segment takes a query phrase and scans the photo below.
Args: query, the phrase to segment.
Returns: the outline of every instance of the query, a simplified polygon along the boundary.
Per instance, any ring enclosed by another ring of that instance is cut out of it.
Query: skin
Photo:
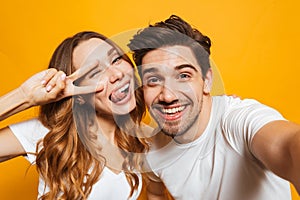
[[[211,79],[211,71],[208,72],[205,80],[202,79],[201,69],[189,48],[181,46],[175,46],[173,47],[168,47],[152,51],[145,55],[143,59],[143,64],[142,75],[144,95],[146,105],[150,108],[150,112],[152,116],[157,122],[163,133],[174,138],[177,141],[181,143],[186,143],[192,141],[200,136],[199,131],[201,132],[206,126],[208,121],[211,104],[211,98],[209,95]]]
[[[156,121],[159,127],[164,134],[158,133],[153,138],[152,148],[160,148],[166,145],[172,138],[179,143],[187,143],[192,141],[200,136],[204,130],[208,122],[210,113],[211,103],[211,98],[209,94],[211,88],[212,78],[212,72],[209,70],[204,81],[202,77],[201,69],[191,51],[188,47],[180,46],[174,46],[172,47],[167,47],[151,51],[144,56],[143,61],[142,76],[144,96],[145,102],[152,116]],[[156,200],[165,199],[172,199],[164,185],[151,171],[149,174],[149,183],[147,183],[147,193],[148,199]],[[168,111],[167,113],[162,112],[162,110]]]
[[[208,71],[203,81],[200,68],[197,64],[195,57],[188,47],[180,46],[170,46],[153,50],[145,55],[142,60],[142,76],[145,102],[152,116],[158,124],[161,131],[153,137],[153,148],[160,148],[169,142],[170,138],[174,138],[177,143],[186,143],[194,141],[201,136],[207,125],[210,116],[211,106],[211,100],[210,91],[212,80],[212,72]],[[300,125],[286,121],[273,121],[262,127],[256,134],[251,144],[251,150],[256,157],[269,169],[279,176],[293,183],[299,193],[300,190]],[[167,199],[164,185],[153,173],[147,185],[148,199]],[[190,65],[196,67],[191,69]]]
[[[134,87],[133,76],[133,67],[128,62],[121,58],[121,57],[115,49],[107,43],[97,38],[93,38],[80,44],[74,49],[73,55],[74,59],[73,63],[76,69],[78,69],[87,63],[93,63],[98,61],[98,65],[92,70],[88,72],[80,82],[80,85],[97,85],[98,80],[106,80],[105,86],[101,92],[97,92],[90,103],[95,105],[96,110],[102,114],[106,113],[112,115],[112,113],[117,114],[127,114],[135,108],[135,98],[133,94]],[[120,88],[129,88],[125,92]]]
[[[73,63],[77,71],[67,77],[63,72],[52,69],[45,70],[34,75],[24,82],[21,86],[0,98],[0,118],[2,120],[16,113],[36,105],[41,105],[59,100],[68,96],[79,95],[83,96],[83,103],[89,103],[95,107],[99,124],[101,124],[101,131],[111,145],[115,143],[114,138],[115,131],[117,126],[114,121],[113,114],[124,114],[130,112],[135,106],[133,75],[132,66],[113,50],[112,47],[100,39],[92,38],[92,39],[82,42],[74,49],[73,56]],[[20,155],[25,155],[26,153],[22,146],[12,132],[9,127],[5,127],[0,130],[0,161],[4,161]],[[108,162],[115,170],[114,172],[118,173],[122,157],[117,150],[114,156],[116,156],[115,163]],[[79,82],[79,85],[75,85],[74,82]],[[125,86],[128,90],[123,90]]]
[[[106,80],[102,90],[90,95],[86,95],[84,98],[87,102],[95,107],[96,115],[102,131],[111,142],[114,143],[114,134],[116,126],[113,116],[115,114],[127,114],[135,108],[136,104],[134,93],[133,68],[128,62],[121,58],[121,57],[114,48],[104,41],[97,38],[93,38],[81,43],[74,50],[73,55],[74,59],[73,62],[74,66],[77,70],[88,63],[94,63],[98,61],[96,67],[91,70],[79,81],[81,86],[93,85],[97,85],[99,80]]]

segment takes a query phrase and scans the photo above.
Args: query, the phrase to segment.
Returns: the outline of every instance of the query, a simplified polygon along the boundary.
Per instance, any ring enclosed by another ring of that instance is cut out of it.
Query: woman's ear
[[[213,80],[213,75],[212,70],[213,69],[209,68],[206,74],[204,81],[204,87],[203,91],[205,94],[209,94],[211,92]]]

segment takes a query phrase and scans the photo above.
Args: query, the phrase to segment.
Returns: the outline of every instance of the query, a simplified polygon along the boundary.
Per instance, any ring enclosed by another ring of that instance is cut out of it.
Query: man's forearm
[[[292,177],[293,175],[292,182],[296,189],[299,195],[300,195],[300,130],[295,136],[294,141],[293,139],[292,144],[290,150],[293,162],[293,172]]]

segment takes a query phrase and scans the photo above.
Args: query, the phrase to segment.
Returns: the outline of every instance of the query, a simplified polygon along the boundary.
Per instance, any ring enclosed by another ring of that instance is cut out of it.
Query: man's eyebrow
[[[196,72],[198,71],[197,68],[192,65],[188,64],[181,64],[183,65],[179,65],[175,67],[175,70],[180,70],[186,68],[190,68],[194,70]],[[142,75],[146,74],[147,73],[155,73],[159,71],[157,68],[158,67],[151,67],[153,68],[148,68],[143,71],[142,70]]]
[[[143,75],[147,73],[153,73],[158,72],[158,69],[155,67],[151,67],[153,68],[148,68],[143,71],[142,72]]]
[[[198,71],[197,68],[192,65],[188,64],[181,64],[183,65],[179,65],[174,68],[177,70],[179,70],[185,68],[190,68],[197,72]]]

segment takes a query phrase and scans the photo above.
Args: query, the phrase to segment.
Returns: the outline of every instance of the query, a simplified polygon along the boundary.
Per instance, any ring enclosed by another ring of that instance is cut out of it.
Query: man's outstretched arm
[[[300,193],[300,125],[296,124],[292,122],[284,121],[274,121],[267,124],[260,129],[256,134],[253,139],[252,146],[252,150],[255,156],[269,169],[279,176],[291,182],[295,187],[299,195]]]

